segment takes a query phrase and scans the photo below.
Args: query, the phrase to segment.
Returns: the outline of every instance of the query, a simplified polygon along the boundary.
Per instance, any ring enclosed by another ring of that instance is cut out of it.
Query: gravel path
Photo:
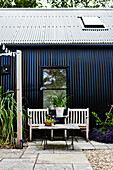
[[[85,154],[93,169],[94,170],[101,170],[99,169],[106,170],[113,170],[113,149],[108,149],[110,150],[84,150],[84,154]]]

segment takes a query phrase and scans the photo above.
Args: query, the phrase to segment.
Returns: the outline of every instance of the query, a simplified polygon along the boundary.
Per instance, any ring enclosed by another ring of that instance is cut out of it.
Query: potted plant
[[[45,124],[45,126],[51,126],[51,125],[56,123],[57,121],[57,117],[53,115],[47,115],[44,122]]]
[[[55,94],[53,96],[49,97],[49,99],[55,107],[56,109],[56,116],[58,117],[62,117],[64,112],[64,108],[66,107],[67,100],[70,98],[66,96],[64,92],[63,92],[59,95],[61,96],[59,96]]]

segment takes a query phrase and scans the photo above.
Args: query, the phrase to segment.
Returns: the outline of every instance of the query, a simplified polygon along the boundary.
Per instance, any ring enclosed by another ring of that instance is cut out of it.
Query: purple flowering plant
[[[99,128],[94,128],[91,133],[90,136],[91,139],[102,142],[111,143],[113,142],[113,125],[110,127],[102,127],[98,129]]]
[[[92,112],[93,115],[96,119],[96,123],[97,127],[95,128],[93,128],[92,132],[90,134],[90,138],[94,140],[104,142],[109,143],[113,142],[113,114],[111,113],[105,113],[106,117],[105,121],[103,123],[101,120],[95,112]]]
[[[45,122],[52,123],[50,124],[55,124],[59,122],[58,117],[57,119],[56,115],[47,115],[45,119]]]

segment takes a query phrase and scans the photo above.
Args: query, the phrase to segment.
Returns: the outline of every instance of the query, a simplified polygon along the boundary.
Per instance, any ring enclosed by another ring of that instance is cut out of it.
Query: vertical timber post
[[[17,50],[17,148],[22,148],[20,140],[22,139],[22,52],[19,50]]]

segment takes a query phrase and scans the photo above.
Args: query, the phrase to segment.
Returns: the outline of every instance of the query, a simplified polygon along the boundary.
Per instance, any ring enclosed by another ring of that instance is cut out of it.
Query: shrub
[[[90,134],[90,138],[94,140],[104,142],[109,143],[113,142],[113,114],[111,113],[105,113],[106,117],[106,119],[103,123],[101,120],[95,112],[92,112],[93,115],[96,119],[96,123],[97,127],[95,129],[94,127]]]
[[[98,128],[94,128],[91,133],[90,136],[91,139],[102,142],[111,143],[113,142],[113,125],[110,127],[104,127]]]

